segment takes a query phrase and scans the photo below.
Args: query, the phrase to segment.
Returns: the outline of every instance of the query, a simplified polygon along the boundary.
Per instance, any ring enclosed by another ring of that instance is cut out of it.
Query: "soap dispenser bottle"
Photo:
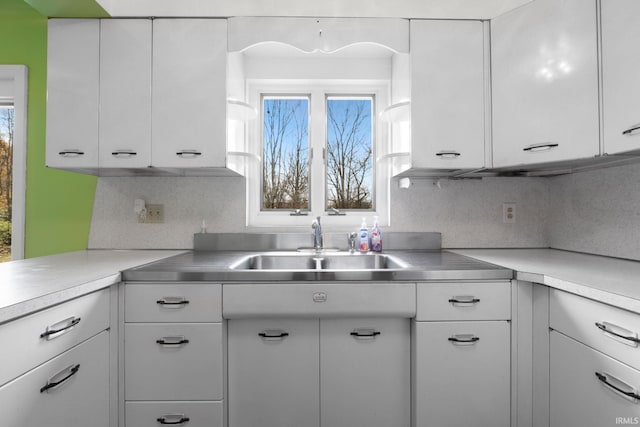
[[[364,253],[369,251],[369,232],[366,224],[366,220],[364,217],[360,228],[358,236],[359,240],[359,251]]]
[[[371,231],[371,250],[375,252],[382,252],[382,234],[379,225],[378,219],[377,215],[374,219],[374,224]]]

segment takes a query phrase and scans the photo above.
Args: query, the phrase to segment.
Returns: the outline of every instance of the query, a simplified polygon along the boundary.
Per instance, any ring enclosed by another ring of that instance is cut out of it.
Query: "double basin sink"
[[[371,270],[404,269],[409,266],[396,257],[389,255],[377,253],[337,252],[319,250],[315,252],[295,252],[259,253],[242,258],[229,267],[234,270],[289,270],[293,271],[324,270]]]

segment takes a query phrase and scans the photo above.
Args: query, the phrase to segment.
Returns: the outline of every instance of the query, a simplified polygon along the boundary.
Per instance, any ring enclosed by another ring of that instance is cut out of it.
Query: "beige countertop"
[[[640,313],[640,262],[552,249],[462,249],[450,251],[504,267],[516,271],[516,278],[520,280],[534,282],[596,300],[638,313]]]
[[[185,252],[173,250],[85,250],[74,252],[16,261],[0,264],[0,323],[4,322],[71,299],[111,285],[120,281],[120,271],[155,261]]]

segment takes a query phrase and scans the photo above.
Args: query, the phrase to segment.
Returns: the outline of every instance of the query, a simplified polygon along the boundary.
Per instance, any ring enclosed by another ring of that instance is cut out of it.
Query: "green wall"
[[[45,168],[46,78],[47,30],[47,18],[38,13],[22,0],[0,0],[0,64],[25,64],[28,68],[29,79],[28,92],[27,142],[27,179],[25,257],[28,258],[83,249],[86,249],[97,179],[95,177]]]

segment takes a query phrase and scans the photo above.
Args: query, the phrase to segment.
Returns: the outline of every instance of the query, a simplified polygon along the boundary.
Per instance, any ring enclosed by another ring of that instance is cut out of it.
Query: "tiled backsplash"
[[[442,233],[444,248],[551,247],[640,260],[640,165],[631,165],[551,178],[487,178],[480,180],[440,180],[413,180],[410,189],[399,189],[396,180],[391,185],[391,231],[437,231]],[[203,218],[209,232],[245,232],[245,182],[243,178],[103,177],[98,180],[89,244],[89,248],[192,248],[192,234],[199,232]],[[161,224],[139,224],[133,210],[133,200],[142,197],[149,204],[164,204],[165,223]],[[502,206],[504,202],[516,203],[516,224],[502,223]]]

